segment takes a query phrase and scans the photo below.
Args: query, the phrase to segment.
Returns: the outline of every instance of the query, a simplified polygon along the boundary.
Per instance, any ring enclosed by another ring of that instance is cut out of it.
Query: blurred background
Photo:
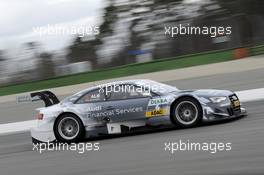
[[[0,0],[0,9],[1,13],[0,22],[1,27],[0,34],[0,86],[3,86],[51,78],[59,76],[96,70],[139,62],[146,62],[159,59],[164,59],[177,56],[215,50],[260,45],[264,43],[264,0],[139,0],[45,0],[14,0],[8,1]],[[188,24],[192,26],[232,26],[232,35],[219,35],[213,38],[208,35],[180,35],[174,38],[165,35],[164,26],[177,26],[181,24]],[[36,29],[51,27],[55,28],[62,25],[64,29],[78,28],[88,28],[89,32],[83,35],[83,31],[76,30],[72,32],[61,30],[59,34],[51,30],[49,34],[38,33]]]

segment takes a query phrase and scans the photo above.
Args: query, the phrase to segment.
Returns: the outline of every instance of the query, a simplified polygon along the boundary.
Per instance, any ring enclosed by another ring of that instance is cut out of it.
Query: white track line
[[[14,123],[0,124],[0,134],[2,135],[14,133],[19,132],[29,131],[32,127],[37,125],[37,120],[27,120],[29,121],[16,122]]]
[[[30,120],[28,121],[16,122],[14,123],[0,124],[0,134],[7,134],[19,132],[29,131],[31,127],[35,126],[37,123],[37,121],[35,120]],[[241,102],[246,102],[253,101],[264,100],[264,88],[258,88],[260,89],[255,89],[240,91],[235,92],[238,96]]]
[[[255,89],[240,91],[235,92],[238,96],[241,102],[246,102],[253,101],[264,100],[264,88],[258,88],[260,89]]]

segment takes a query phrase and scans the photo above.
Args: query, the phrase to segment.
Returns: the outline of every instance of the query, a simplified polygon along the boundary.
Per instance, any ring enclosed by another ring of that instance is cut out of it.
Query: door
[[[75,108],[77,113],[83,118],[85,125],[87,124],[91,125],[93,124],[97,124],[101,123],[105,116],[105,109],[106,107],[104,106],[105,102],[105,93],[100,91],[100,89],[98,88],[85,93],[85,94],[80,97],[75,103],[76,108]]]
[[[150,93],[136,91],[137,88],[131,88],[134,90],[128,90],[128,88],[124,88],[124,86],[128,86],[126,85],[118,85],[122,87],[117,89],[120,89],[116,91],[107,91],[109,92],[106,96],[105,107],[106,105],[106,110],[113,111],[113,115],[110,116],[111,123],[112,122],[121,122],[133,120],[144,119],[146,118],[145,115],[149,101],[151,97]],[[110,87],[106,87],[112,89],[114,89]],[[128,85],[130,86],[135,86],[133,85]]]

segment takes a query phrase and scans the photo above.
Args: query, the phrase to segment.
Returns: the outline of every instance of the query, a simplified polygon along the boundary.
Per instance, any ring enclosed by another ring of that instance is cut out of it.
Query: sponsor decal
[[[165,98],[157,98],[159,99],[154,99],[150,100],[150,104],[148,105],[155,105],[164,104],[168,103],[168,100]]]
[[[239,107],[240,106],[240,102],[241,101],[237,100],[233,102],[233,107]]]
[[[168,113],[168,109],[166,108],[162,108],[158,110],[147,111],[146,113],[146,117],[162,116],[169,114]]]
[[[32,101],[31,97],[28,95],[19,95],[21,96],[17,96],[16,99],[17,103],[30,102]]]
[[[100,94],[99,93],[97,94],[93,94],[91,95],[91,99],[98,99],[99,98],[100,100]]]
[[[103,111],[97,112],[87,113],[86,117],[89,118],[104,117],[112,116],[116,116],[116,117],[120,115],[130,113],[134,113],[143,111],[143,107],[133,107],[129,108],[121,109],[116,109],[107,111]]]
[[[100,111],[102,110],[102,107],[100,106],[88,106],[87,111],[87,112]]]
[[[131,107],[133,108],[123,109],[116,109],[115,112],[117,115],[129,113],[138,112],[143,111],[143,108],[141,107]]]

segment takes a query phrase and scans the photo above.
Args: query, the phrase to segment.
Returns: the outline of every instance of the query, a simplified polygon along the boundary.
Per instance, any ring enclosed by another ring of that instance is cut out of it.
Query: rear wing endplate
[[[32,93],[29,95],[25,95],[19,96],[17,97],[17,101],[18,103],[25,102],[29,102],[38,101],[42,100],[45,104],[45,107],[51,106],[59,103],[60,102],[56,95],[50,91],[39,91],[41,92],[36,92]]]

